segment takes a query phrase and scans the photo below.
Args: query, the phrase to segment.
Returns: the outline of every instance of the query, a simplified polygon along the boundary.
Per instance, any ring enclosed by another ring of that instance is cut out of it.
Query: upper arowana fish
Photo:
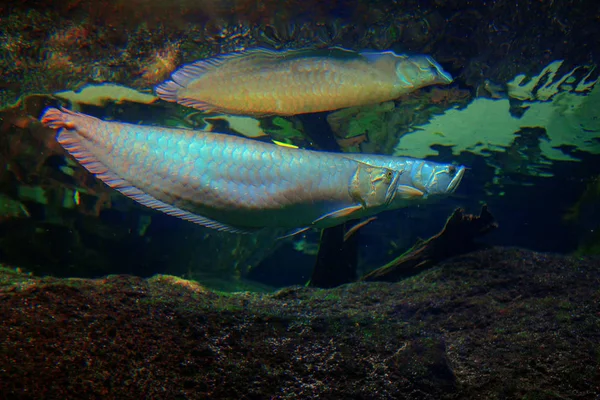
[[[327,111],[388,101],[425,86],[451,83],[453,78],[430,57],[421,55],[414,56],[398,55],[390,51],[382,52],[357,52],[339,48],[274,51],[260,48],[203,60],[184,66],[171,75],[172,79],[156,87],[156,94],[162,99],[209,112],[252,115],[291,115]]]
[[[353,219],[408,205],[415,200],[454,192],[464,173],[464,167],[400,157],[362,154],[332,153],[290,148],[220,133],[156,127],[104,121],[84,114],[50,108],[41,116],[44,125],[58,130],[57,141],[89,171],[111,187],[147,206],[208,227],[232,232],[249,232],[266,227],[283,228],[328,227]]]

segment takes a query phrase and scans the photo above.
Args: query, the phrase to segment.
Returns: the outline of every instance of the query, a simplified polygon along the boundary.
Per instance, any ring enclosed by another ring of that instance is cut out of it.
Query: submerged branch
[[[432,267],[445,259],[474,250],[480,246],[475,239],[486,234],[498,226],[486,205],[484,205],[479,216],[464,213],[463,209],[457,208],[447,221],[442,231],[424,242],[419,242],[407,252],[389,263],[363,276],[360,281],[397,281]]]

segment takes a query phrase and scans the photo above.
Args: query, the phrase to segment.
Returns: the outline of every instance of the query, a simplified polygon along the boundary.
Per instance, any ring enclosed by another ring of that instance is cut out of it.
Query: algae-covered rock
[[[547,398],[556,392],[565,398],[593,399],[598,390],[600,306],[598,295],[600,260],[591,258],[571,258],[512,249],[491,249],[460,257],[422,274],[394,284],[359,283],[328,290],[295,287],[268,294],[212,292],[197,283],[162,275],[147,279],[116,275],[95,280],[40,278],[0,268],[0,335],[3,339],[0,372],[3,394],[8,398],[30,398],[31,393],[48,398],[209,398],[324,398],[335,399],[374,398],[378,399]]]

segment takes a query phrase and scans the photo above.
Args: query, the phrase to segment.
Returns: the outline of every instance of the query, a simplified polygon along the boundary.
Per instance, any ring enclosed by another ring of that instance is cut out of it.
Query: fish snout
[[[455,175],[453,176],[451,180],[447,187],[446,192],[449,194],[454,193],[461,181],[463,177],[466,170],[466,167],[462,166],[457,167],[453,166],[449,166],[449,168],[455,168],[453,169],[455,170],[450,173]]]
[[[439,63],[437,63],[432,57],[428,56],[426,58],[429,64],[429,66],[432,72],[436,77],[436,83],[445,84],[450,84],[453,80],[451,74],[444,70]]]
[[[396,67],[396,73],[399,81],[402,85],[410,87],[414,89],[434,84],[450,84],[453,80],[452,76],[447,72],[430,56],[418,55],[405,58],[399,61]]]
[[[456,190],[464,175],[466,169],[464,166],[446,165],[439,165],[434,167],[426,186],[426,191],[428,195],[447,195],[452,193]]]

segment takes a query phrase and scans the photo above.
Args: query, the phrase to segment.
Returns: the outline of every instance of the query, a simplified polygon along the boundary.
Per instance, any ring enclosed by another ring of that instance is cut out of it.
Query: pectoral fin
[[[326,214],[315,220],[312,224],[315,225],[323,221],[330,219],[339,219],[347,217],[354,213],[363,209],[362,205],[355,205],[331,212]]]
[[[420,190],[410,186],[404,185],[398,185],[396,189],[396,195],[406,199],[413,199],[421,197],[424,195],[424,192]]]

